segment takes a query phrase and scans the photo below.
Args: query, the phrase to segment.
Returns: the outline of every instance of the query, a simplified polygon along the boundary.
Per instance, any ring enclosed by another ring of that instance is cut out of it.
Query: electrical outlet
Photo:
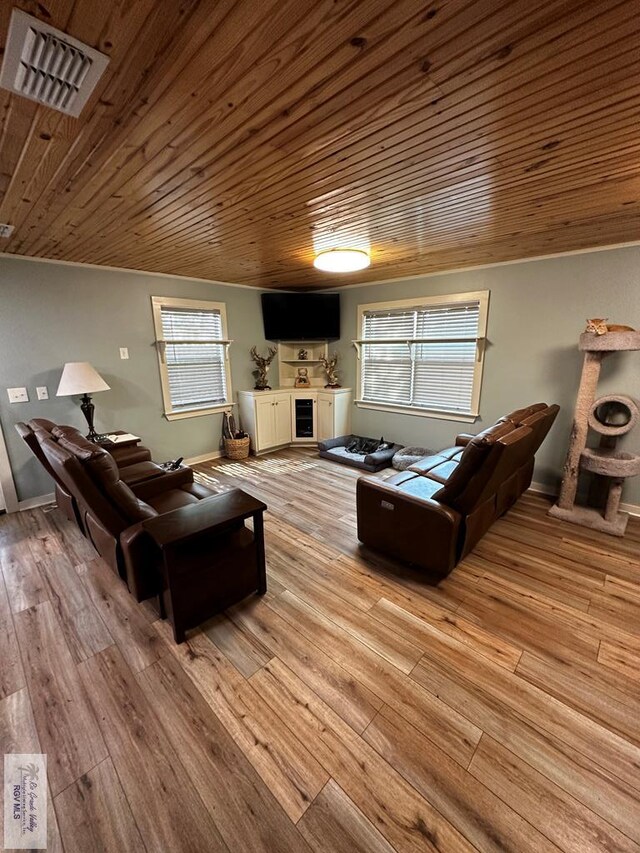
[[[36,386],[37,400],[49,400],[48,390],[47,386]]]
[[[129,359],[129,355],[128,348],[126,347],[120,347],[120,359],[125,360]]]
[[[28,402],[29,400],[28,393],[26,387],[18,387],[14,388],[8,388],[7,391],[10,403]]]

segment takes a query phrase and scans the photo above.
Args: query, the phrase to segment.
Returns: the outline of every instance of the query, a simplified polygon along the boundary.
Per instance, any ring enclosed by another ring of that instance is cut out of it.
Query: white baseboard
[[[532,481],[529,490],[535,493],[546,495],[552,497],[556,497],[558,493],[553,487]],[[628,503],[620,503],[620,510],[634,516],[640,517],[640,505]]]
[[[48,494],[42,495],[19,501],[18,504],[18,510],[21,511],[27,510],[50,504],[55,502],[55,496],[53,492]]]
[[[187,458],[183,460],[186,465],[192,465],[201,463],[210,460],[222,458],[224,454],[222,450],[215,450],[208,453],[193,457]]]

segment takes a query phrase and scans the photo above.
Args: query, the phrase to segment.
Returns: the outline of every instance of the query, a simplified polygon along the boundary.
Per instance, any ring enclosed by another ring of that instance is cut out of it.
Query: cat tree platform
[[[611,519],[607,519],[599,510],[591,507],[575,505],[567,510],[556,504],[549,510],[548,515],[555,518],[592,529],[601,532],[620,537],[624,537],[629,515],[618,511]]]
[[[621,479],[640,475],[640,456],[638,455],[614,449],[598,448],[585,448],[582,452],[580,458],[580,467],[584,470],[598,475]]]
[[[579,340],[579,350],[589,352],[637,351],[640,351],[640,331],[623,331],[621,332],[609,332],[603,335],[595,335],[591,333],[582,333]]]

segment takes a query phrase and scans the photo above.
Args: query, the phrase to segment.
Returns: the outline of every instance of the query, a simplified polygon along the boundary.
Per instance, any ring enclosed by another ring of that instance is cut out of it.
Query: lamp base
[[[88,440],[93,441],[97,440],[98,436],[94,428],[94,417],[95,407],[92,402],[92,398],[88,394],[84,394],[81,399],[81,411],[83,412],[89,428],[89,432],[86,436]]]

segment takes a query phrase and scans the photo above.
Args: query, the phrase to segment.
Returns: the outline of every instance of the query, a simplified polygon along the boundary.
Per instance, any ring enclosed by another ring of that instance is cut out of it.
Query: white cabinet
[[[311,389],[307,390],[281,389],[269,392],[249,391],[239,392],[239,413],[241,426],[250,435],[252,453],[259,454],[271,449],[292,444],[313,444],[318,441],[350,433],[351,389]]]
[[[337,391],[325,391],[317,393],[317,410],[318,414],[317,435],[317,440],[321,441],[350,433],[350,394],[348,390],[341,389]]]
[[[239,392],[240,418],[242,428],[251,436],[251,448],[254,453],[259,453],[272,448],[289,444],[291,440],[291,396],[289,392]]]

